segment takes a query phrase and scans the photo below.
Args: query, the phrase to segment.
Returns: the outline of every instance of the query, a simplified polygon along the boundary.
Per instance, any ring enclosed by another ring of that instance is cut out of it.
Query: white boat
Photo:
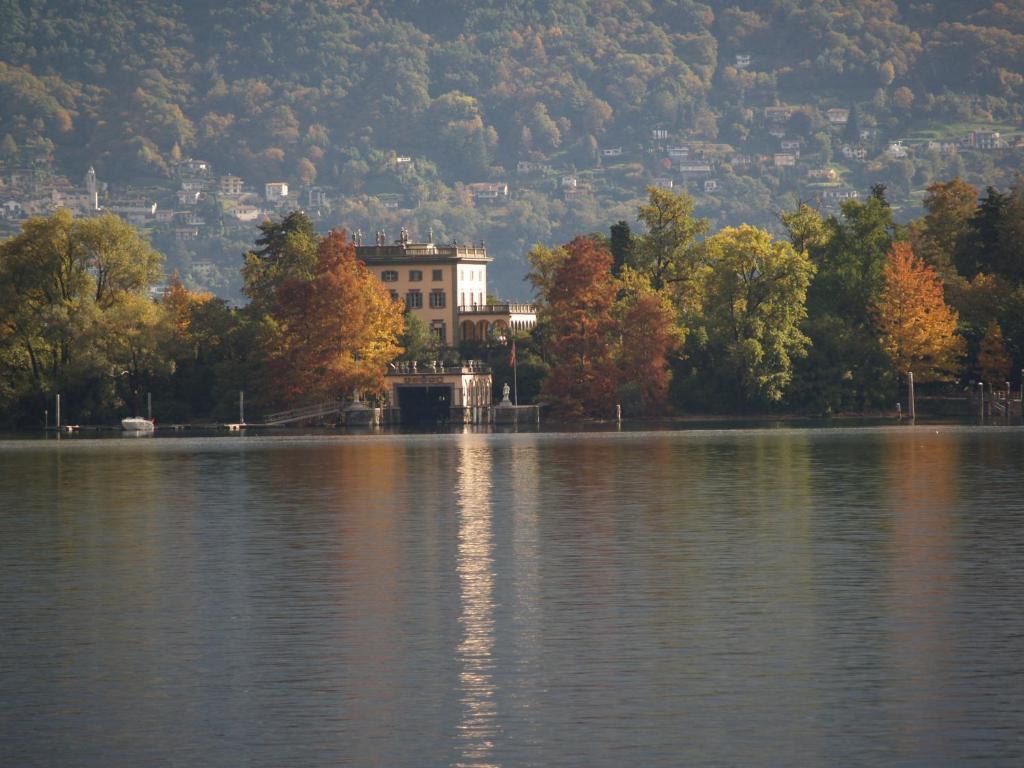
[[[147,433],[155,431],[155,421],[139,417],[129,417],[121,420],[121,427],[123,431],[135,433]]]

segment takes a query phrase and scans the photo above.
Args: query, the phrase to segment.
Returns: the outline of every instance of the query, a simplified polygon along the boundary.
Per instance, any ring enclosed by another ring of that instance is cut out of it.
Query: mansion
[[[354,235],[356,255],[389,290],[393,298],[404,301],[406,308],[422,320],[444,346],[455,347],[464,341],[482,341],[506,338],[511,331],[531,329],[536,323],[536,308],[530,304],[488,303],[486,268],[491,259],[483,246],[409,242],[407,231],[403,229],[400,239],[387,244],[385,234],[378,231],[375,245],[362,245],[361,234]]]

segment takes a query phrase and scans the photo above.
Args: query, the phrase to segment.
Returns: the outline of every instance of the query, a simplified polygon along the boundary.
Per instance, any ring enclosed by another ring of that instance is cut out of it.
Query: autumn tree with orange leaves
[[[678,350],[685,334],[676,322],[676,313],[672,303],[664,291],[655,291],[645,276],[625,267],[622,271],[620,296],[615,305],[615,313],[620,340],[618,356],[619,380],[618,393],[624,409],[632,407],[647,415],[663,413],[668,401],[668,393],[671,374],[669,356]]]
[[[900,377],[912,371],[918,381],[940,381],[952,379],[959,369],[966,343],[956,332],[958,316],[944,301],[942,281],[933,268],[917,257],[908,243],[894,243],[887,255],[881,294],[874,305],[873,312],[880,342]]]
[[[550,336],[547,352],[552,366],[550,374],[543,387],[541,395],[558,412],[572,416],[610,414],[614,406],[617,372],[615,362],[616,324],[611,312],[617,291],[617,282],[611,274],[612,258],[610,252],[591,238],[579,236],[560,249],[535,248],[529,255],[533,269],[529,277],[540,293],[540,319]]]
[[[272,317],[279,327],[279,334],[269,363],[276,388],[286,402],[324,398],[342,398],[359,389],[366,394],[383,391],[385,366],[401,352],[397,339],[403,328],[402,308],[363,263],[356,259],[354,246],[348,241],[345,230],[334,230],[319,242],[316,252],[316,263],[310,278],[290,277],[277,286]]]

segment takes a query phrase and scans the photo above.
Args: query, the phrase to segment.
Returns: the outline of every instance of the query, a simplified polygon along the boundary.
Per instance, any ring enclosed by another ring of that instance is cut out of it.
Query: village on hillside
[[[465,179],[450,186],[445,204],[484,211],[488,223],[502,221],[502,207],[518,199],[545,200],[570,220],[575,209],[619,210],[640,203],[649,187],[683,191],[695,198],[698,212],[719,224],[741,223],[769,197],[777,211],[799,201],[831,214],[845,201],[864,196],[875,181],[887,179],[891,202],[916,216],[924,190],[917,187],[926,167],[958,171],[970,179],[987,166],[1020,167],[1024,149],[1024,134],[976,128],[953,135],[949,130],[916,132],[904,138],[885,137],[868,119],[862,128],[850,108],[833,107],[822,112],[806,106],[776,105],[762,107],[756,121],[760,127],[741,148],[655,125],[640,142],[597,147],[588,168],[558,154],[550,157],[533,152],[491,179]],[[410,221],[415,231],[419,211],[429,200],[416,190],[418,158],[392,151],[382,158],[373,183],[356,194],[336,186],[295,183],[277,177],[243,178],[209,160],[187,157],[171,164],[171,177],[134,185],[110,184],[90,166],[76,179],[60,173],[50,153],[25,151],[0,160],[0,237],[17,233],[22,220],[67,208],[79,217],[111,212],[137,226],[167,257],[168,273],[176,269],[189,285],[238,300],[241,245],[250,242],[258,224],[301,209],[323,230],[337,226],[371,229]],[[737,66],[750,65],[738,55]]]

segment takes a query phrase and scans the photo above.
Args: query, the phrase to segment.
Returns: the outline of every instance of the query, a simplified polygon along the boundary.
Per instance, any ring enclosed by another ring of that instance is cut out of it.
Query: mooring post
[[[1005,381],[1005,421],[1008,426],[1010,423],[1011,392],[1011,385],[1009,381]]]
[[[621,404],[617,404],[615,409],[616,415],[616,421],[621,424],[622,419],[621,408]]]
[[[982,423],[984,422],[985,411],[984,404],[984,382],[978,381],[979,403],[979,416]]]
[[[147,416],[148,420],[152,421],[152,394],[150,390],[147,394]]]
[[[239,424],[245,424],[244,415],[244,391],[239,391]]]
[[[909,417],[912,422],[916,419],[914,388],[914,380],[912,372],[908,372],[908,397]]]
[[[61,426],[61,397],[59,393],[56,396],[56,428],[59,435]]]
[[[900,421],[902,421],[902,411],[901,402],[897,402],[896,406],[898,419]]]

